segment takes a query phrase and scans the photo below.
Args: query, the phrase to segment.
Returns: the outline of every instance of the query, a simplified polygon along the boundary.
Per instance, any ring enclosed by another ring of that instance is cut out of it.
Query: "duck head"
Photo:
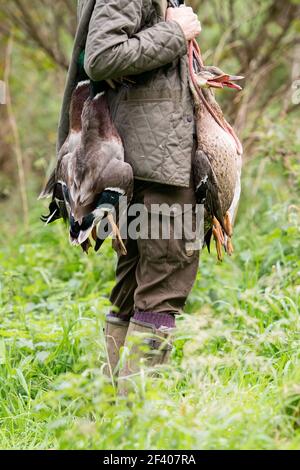
[[[120,202],[120,198],[124,196],[124,192],[120,190],[119,191],[114,188],[106,188],[101,195],[98,196],[97,202],[93,209],[91,207],[87,208],[85,215],[83,215],[79,219],[75,219],[73,214],[70,215],[70,240],[71,244],[76,246],[81,245],[88,240],[93,231],[98,225],[101,222],[111,214],[114,214]]]
[[[222,89],[226,87],[240,91],[243,89],[236,82],[244,79],[244,76],[238,76],[225,74],[220,68],[213,66],[202,66],[199,72],[197,72],[196,77],[197,83],[199,87],[204,88],[211,88]]]

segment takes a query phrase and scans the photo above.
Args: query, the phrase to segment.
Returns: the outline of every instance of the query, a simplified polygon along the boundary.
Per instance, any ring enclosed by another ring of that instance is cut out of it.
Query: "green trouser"
[[[195,229],[196,219],[196,205],[193,185],[188,188],[181,188],[136,180],[133,199],[130,206],[137,203],[145,206],[150,229],[150,218],[156,210],[156,205],[165,204],[171,206],[175,204],[183,209],[179,216],[173,215],[155,214],[161,235],[162,225],[165,217],[169,217],[170,235],[169,239],[165,239],[161,236],[157,239],[145,239],[141,238],[136,240],[128,237],[125,243],[128,252],[126,256],[121,256],[118,261],[116,276],[116,284],[111,294],[111,303],[118,309],[120,319],[128,320],[132,316],[135,309],[142,311],[180,313],[194,284],[199,264],[199,245],[195,244],[195,235],[187,233],[179,240],[174,236],[177,217],[183,217],[187,214],[191,215],[193,230]],[[128,225],[134,218],[128,216]]]

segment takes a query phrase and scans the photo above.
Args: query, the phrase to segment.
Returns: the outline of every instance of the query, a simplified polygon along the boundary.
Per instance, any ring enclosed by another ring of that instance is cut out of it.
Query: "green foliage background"
[[[108,296],[114,282],[115,256],[108,241],[100,254],[87,257],[68,245],[65,227],[59,223],[46,228],[38,220],[45,207],[35,200],[48,169],[55,160],[54,153],[57,120],[65,75],[42,51],[31,43],[16,41],[14,47],[11,83],[13,102],[26,164],[27,191],[30,208],[30,228],[24,230],[17,179],[14,174],[1,172],[1,180],[10,198],[0,202],[1,231],[0,254],[0,449],[296,449],[300,447],[300,288],[299,233],[300,209],[299,202],[300,164],[299,107],[287,113],[282,112],[286,95],[280,96],[261,109],[260,104],[267,96],[261,91],[260,100],[249,113],[243,132],[246,145],[242,200],[234,237],[236,253],[221,264],[217,263],[214,254],[202,253],[197,281],[184,313],[179,320],[172,362],[154,380],[143,370],[138,381],[133,406],[129,407],[122,399],[117,398],[114,386],[103,376],[106,354],[103,333],[104,318],[109,309]],[[210,9],[203,7],[203,33],[207,46],[207,60],[213,60],[220,34],[220,22],[216,23]],[[273,93],[288,81],[289,69],[281,64],[272,78]],[[239,64],[230,52],[219,60],[232,72]],[[231,98],[223,102],[229,114],[236,117]],[[10,135],[4,141],[13,145]],[[14,161],[13,150],[8,156]]]

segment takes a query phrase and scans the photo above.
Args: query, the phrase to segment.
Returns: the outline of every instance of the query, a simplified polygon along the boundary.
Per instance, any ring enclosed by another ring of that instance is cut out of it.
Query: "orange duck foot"
[[[226,245],[226,251],[229,256],[233,256],[232,255],[234,252],[234,248],[232,243],[231,238],[228,238]]]
[[[224,226],[226,233],[228,237],[226,241],[226,251],[229,256],[231,256],[234,252],[234,248],[231,240],[233,235],[233,228],[231,220],[231,216],[229,212],[226,212],[224,219]]]
[[[214,216],[213,221],[213,235],[215,239],[217,252],[218,259],[219,261],[223,261],[223,256],[222,249],[225,243],[225,240],[222,227],[221,226],[217,219]]]
[[[114,218],[112,214],[108,214],[107,218],[112,228],[113,235],[116,239],[118,252],[120,252],[121,255],[126,256],[127,254],[127,250],[122,239],[119,229],[114,220]]]
[[[226,233],[230,239],[233,235],[233,228],[231,220],[231,216],[229,212],[227,211],[224,218],[224,226]]]

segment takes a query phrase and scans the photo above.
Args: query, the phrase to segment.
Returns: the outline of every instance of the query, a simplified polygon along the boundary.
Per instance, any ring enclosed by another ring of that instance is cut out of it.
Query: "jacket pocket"
[[[140,251],[147,259],[149,263],[166,263],[174,265],[183,266],[193,261],[198,254],[199,250],[196,242],[197,236],[195,232],[196,226],[196,219],[193,189],[171,189],[166,187],[159,190],[150,192],[145,194],[144,201],[147,217],[145,221],[144,232],[145,237],[140,240]]]

